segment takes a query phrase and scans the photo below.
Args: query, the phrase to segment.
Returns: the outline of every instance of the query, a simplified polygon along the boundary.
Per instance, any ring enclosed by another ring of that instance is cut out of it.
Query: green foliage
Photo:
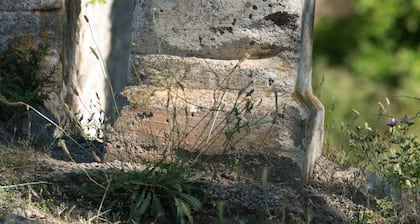
[[[367,168],[373,169],[389,183],[398,189],[416,192],[420,192],[420,142],[415,134],[410,133],[410,129],[415,123],[411,120],[420,116],[420,111],[412,119],[405,116],[401,119],[391,118],[388,122],[389,129],[383,132],[379,130],[382,127],[374,128],[370,128],[366,122],[365,127],[356,126],[348,130],[350,139],[349,144],[350,149],[354,151],[360,157],[360,161],[364,161]],[[386,126],[385,122],[380,124]]]
[[[8,48],[0,53],[0,93],[7,99],[12,102],[21,101],[33,104],[37,104],[41,102],[42,98],[39,94],[39,85],[41,81],[38,76],[40,69],[40,63],[46,54],[47,52],[47,46],[43,44],[36,45],[32,36],[28,35],[14,38],[9,40]]]
[[[315,29],[314,50],[314,86],[326,108],[326,146],[324,151],[330,158],[343,165],[353,165],[359,158],[355,158],[354,151],[349,150],[346,144],[348,124],[352,124],[354,120],[353,108],[360,112],[359,120],[366,121],[370,124],[375,124],[377,120],[377,108],[376,99],[392,96],[401,96],[405,95],[418,96],[420,92],[420,63],[420,44],[417,40],[420,33],[420,1],[412,0],[350,0],[353,4],[353,14],[348,17],[338,19],[329,17],[318,18]],[[395,114],[415,114],[419,107],[406,98],[395,98],[393,100],[397,106],[394,111]],[[412,132],[420,131],[420,127],[411,127]],[[317,83],[323,83],[322,89],[317,90]],[[380,128],[380,135],[385,130]]]
[[[90,0],[90,3],[93,4],[102,4],[106,3],[106,0]]]
[[[112,175],[112,180],[109,185],[110,187],[107,193],[106,207],[127,217],[132,222],[137,223],[141,223],[152,218],[159,223],[193,223],[193,212],[201,209],[203,203],[199,200],[204,200],[204,194],[200,183],[192,181],[190,173],[185,167],[178,162],[161,162],[155,165],[147,168],[140,172],[132,171],[120,173],[116,175]]]
[[[340,64],[345,66],[356,75],[368,77],[392,87],[397,87],[402,86],[405,79],[420,79],[420,66],[418,62],[420,59],[420,45],[418,41],[418,36],[420,36],[420,1],[414,0],[393,0],[389,1],[379,0],[354,0],[354,15],[349,18],[339,20],[335,20],[330,18],[321,18],[317,23],[315,34],[315,59],[323,58],[327,58],[329,63],[336,65]]]

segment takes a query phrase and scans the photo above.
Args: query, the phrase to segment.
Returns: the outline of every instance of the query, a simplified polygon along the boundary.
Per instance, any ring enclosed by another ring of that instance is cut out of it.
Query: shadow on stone
[[[64,152],[62,148],[58,146],[52,149],[50,153],[50,156],[55,159],[63,161],[81,163],[88,163],[99,162],[103,161],[104,155],[104,148],[102,143],[95,140],[87,140],[80,137],[75,137],[76,143],[72,140],[68,138],[65,139],[65,143],[69,151],[71,158]]]

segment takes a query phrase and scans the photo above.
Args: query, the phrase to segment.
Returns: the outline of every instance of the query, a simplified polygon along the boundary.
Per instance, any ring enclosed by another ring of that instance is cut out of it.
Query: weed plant
[[[93,173],[76,163],[64,140],[59,140],[59,146],[76,166],[85,174],[89,183],[78,186],[79,190],[72,188],[67,189],[69,195],[78,196],[91,199],[89,204],[98,204],[98,213],[91,218],[98,221],[104,218],[111,218],[111,215],[119,215],[128,222],[139,223],[145,220],[161,223],[193,223],[193,213],[201,209],[204,196],[202,186],[191,178],[191,171],[186,169],[184,164],[179,160],[160,160],[152,164],[142,171],[123,171],[110,174],[103,172],[99,174]],[[9,64],[3,63],[8,61],[2,60],[0,64],[1,68],[0,85],[1,89],[0,96],[1,103],[12,108],[19,106],[33,111],[62,132],[64,136],[72,140],[78,147],[83,148],[70,134],[71,133],[30,105],[36,102],[42,102],[43,98],[37,95],[38,82],[36,76],[39,69],[39,63],[45,53],[43,48],[34,46],[24,38],[17,38],[16,40],[12,40],[8,50],[1,54],[1,59],[8,59]],[[178,137],[169,139],[175,146],[180,141]],[[96,56],[101,54],[93,52],[97,60],[103,65],[103,58]],[[178,132],[175,126],[171,128],[172,136],[176,136]],[[109,80],[106,69],[103,69],[105,78]],[[22,78],[15,73],[28,74]],[[174,107],[174,117],[176,121],[176,108]],[[11,183],[4,188],[16,186]],[[87,190],[88,184],[94,191]],[[115,110],[118,109],[113,98]],[[25,79],[22,87],[21,79]],[[86,23],[90,21],[85,17]],[[26,186],[24,183],[18,186]],[[109,211],[114,212],[109,215]],[[109,83],[112,92],[112,87]]]
[[[392,185],[402,190],[419,191],[420,177],[420,142],[416,134],[410,132],[410,128],[415,124],[414,120],[420,116],[420,111],[412,117],[405,115],[401,118],[397,118],[393,116],[383,114],[379,116],[387,118],[387,121],[378,123],[382,127],[372,128],[366,123],[364,127],[356,126],[348,131],[350,139],[349,144],[350,149],[355,150],[361,161],[367,161],[366,166],[374,170],[386,179]],[[382,132],[380,128],[384,129],[384,125],[390,127]],[[379,120],[383,121],[384,119]]]
[[[169,163],[161,161],[153,166],[147,168],[141,172],[126,172],[119,175],[115,175],[111,176],[112,180],[109,191],[107,193],[107,197],[114,209],[118,209],[117,212],[128,215],[130,222],[140,223],[152,219],[159,223],[193,223],[193,212],[201,209],[204,198],[202,187],[198,182],[191,180],[190,172],[183,164],[176,162]]]
[[[378,198],[374,198],[377,206],[383,214],[385,218],[396,217],[401,218],[402,222],[413,220],[420,217],[420,214],[417,213],[420,200],[420,141],[416,133],[411,131],[416,124],[416,119],[420,118],[420,111],[411,116],[406,115],[398,117],[389,114],[390,101],[386,98],[386,104],[378,103],[380,105],[378,119],[376,125],[372,126],[366,122],[363,126],[357,125],[357,117],[355,124],[347,126],[348,139],[348,149],[356,156],[356,164],[361,167],[375,173],[379,178],[383,179],[382,188],[374,190],[384,192],[385,196]],[[360,216],[364,219],[367,216]],[[359,112],[354,111],[355,115]],[[386,187],[387,185],[392,187]]]
[[[45,97],[40,96],[40,87],[41,81],[39,77],[40,63],[46,54],[48,49],[47,45],[42,43],[37,45],[33,37],[29,35],[27,36],[18,36],[8,41],[8,48],[0,53],[0,92],[4,97],[13,102],[20,101],[32,104],[40,104]],[[11,114],[16,111],[7,111]]]

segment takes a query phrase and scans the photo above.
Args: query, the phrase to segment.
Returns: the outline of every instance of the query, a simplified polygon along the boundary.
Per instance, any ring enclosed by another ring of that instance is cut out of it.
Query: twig
[[[5,189],[19,187],[34,185],[43,184],[51,184],[50,182],[40,181],[36,182],[32,182],[19,184],[15,184],[6,186],[0,186],[0,189]]]

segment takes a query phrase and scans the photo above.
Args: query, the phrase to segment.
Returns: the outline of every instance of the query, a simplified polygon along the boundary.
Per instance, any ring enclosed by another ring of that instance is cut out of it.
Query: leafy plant
[[[375,118],[371,112],[376,110],[375,104],[377,99],[393,95],[419,95],[420,67],[416,62],[420,60],[420,45],[417,39],[420,32],[419,1],[409,0],[394,0],[390,1],[376,0],[345,0],[352,5],[351,14],[336,18],[326,16],[318,18],[315,25],[314,50],[314,83],[319,82],[320,77],[325,77],[325,84],[322,88],[324,93],[320,98],[326,107],[331,104],[335,104],[334,113],[326,112],[326,125],[333,119],[337,127],[342,122],[346,124],[354,121],[351,112],[351,108],[357,108],[363,119],[371,124],[375,122]],[[331,155],[336,156],[342,146],[343,140],[348,134],[335,131],[326,134],[326,139],[330,141],[332,150]],[[400,106],[394,109],[395,114],[415,114],[417,109],[413,103],[402,98],[398,98],[393,101]],[[342,162],[347,163],[350,152],[343,150],[339,154],[346,154]]]
[[[369,182],[369,191],[373,190],[372,201],[367,203],[374,203],[382,217],[391,222],[409,222],[418,219],[418,214],[412,211],[418,210],[418,203],[420,200],[420,141],[416,132],[416,125],[415,120],[420,117],[420,110],[411,117],[406,115],[399,118],[395,116],[390,115],[390,101],[386,97],[386,104],[379,102],[379,113],[375,125],[371,125],[366,122],[362,125],[355,124],[360,113],[354,109],[355,123],[341,126],[342,130],[347,132],[348,144],[346,148],[351,156],[347,158],[347,162],[351,164],[373,172],[375,177],[375,182]],[[363,223],[368,223],[370,218],[369,213],[362,212],[357,219]]]
[[[204,200],[204,194],[200,182],[191,181],[191,173],[179,162],[169,162],[159,161],[158,163],[140,172],[132,171],[113,174],[112,177],[106,199],[107,209],[114,210],[128,217],[131,222],[140,223],[153,218],[159,223],[169,223],[174,221],[176,223],[193,223],[193,212],[201,209],[203,203],[199,200]]]
[[[374,169],[390,183],[397,188],[412,190],[419,190],[420,170],[420,142],[415,134],[409,134],[409,127],[415,123],[405,115],[402,119],[391,118],[388,122],[390,128],[382,134],[378,129],[373,129],[368,126],[363,127],[358,126],[353,130],[349,132],[350,140],[349,144],[351,149],[356,150],[361,160],[366,160],[370,165]]]
[[[8,48],[0,53],[0,93],[7,99],[13,102],[17,102],[20,101],[35,104],[42,102],[43,98],[40,94],[39,88],[41,81],[39,77],[40,64],[47,52],[48,48],[44,43],[36,44],[34,38],[30,35],[12,38],[14,39],[9,39]]]
[[[341,19],[323,18],[318,20],[315,33],[315,59],[323,58],[327,58],[330,64],[343,65],[359,77],[367,77],[391,87],[398,87],[403,85],[405,81],[413,78],[420,79],[420,71],[416,62],[420,57],[420,46],[417,38],[420,33],[419,25],[420,17],[418,10],[420,10],[420,5],[419,1],[409,0],[395,0],[391,1],[375,0],[353,0],[353,16]]]

